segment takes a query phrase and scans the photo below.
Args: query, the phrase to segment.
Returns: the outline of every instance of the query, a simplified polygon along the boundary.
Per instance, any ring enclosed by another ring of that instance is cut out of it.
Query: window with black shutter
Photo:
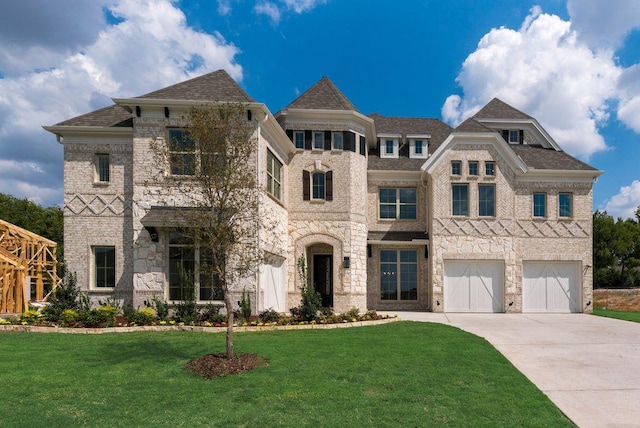
[[[303,171],[303,200],[308,201],[306,200],[310,200],[310,172],[308,171]]]
[[[333,186],[332,171],[328,171],[325,175],[325,192],[326,196],[325,197],[327,201],[332,201],[333,197]]]
[[[360,146],[360,154],[364,156],[366,155],[366,139],[364,136],[360,136],[359,142]]]

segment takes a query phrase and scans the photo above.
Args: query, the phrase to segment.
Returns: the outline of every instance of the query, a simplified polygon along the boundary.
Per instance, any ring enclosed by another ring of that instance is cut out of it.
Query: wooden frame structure
[[[0,313],[22,313],[28,309],[30,302],[41,302],[60,284],[61,280],[57,275],[56,242],[50,240],[0,219]],[[32,299],[31,287],[35,284],[35,294]],[[45,290],[49,293],[45,296]]]

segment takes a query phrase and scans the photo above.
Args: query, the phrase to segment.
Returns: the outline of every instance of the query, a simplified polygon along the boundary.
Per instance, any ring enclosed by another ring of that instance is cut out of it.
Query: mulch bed
[[[212,379],[241,373],[252,370],[259,367],[268,365],[270,361],[256,354],[247,353],[241,354],[235,354],[233,359],[228,359],[225,352],[216,354],[210,354],[194,358],[187,363],[184,368],[193,372],[193,373],[206,379]]]

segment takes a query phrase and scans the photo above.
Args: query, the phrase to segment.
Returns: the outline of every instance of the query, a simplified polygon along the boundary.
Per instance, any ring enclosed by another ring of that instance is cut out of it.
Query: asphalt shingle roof
[[[250,102],[254,101],[229,75],[225,70],[219,70],[135,98],[144,99],[162,99],[208,101],[239,102]],[[120,126],[132,126],[132,114],[122,107],[113,105],[59,123],[55,126],[101,126],[105,127]]]
[[[287,108],[298,109],[315,109],[338,110],[347,110],[358,111],[356,107],[349,100],[333,83],[326,75],[287,106]]]
[[[529,168],[537,169],[560,170],[589,170],[596,171],[596,169],[585,163],[575,158],[563,151],[557,151],[552,148],[546,148],[536,145],[521,144],[517,145],[509,145],[513,151],[522,159]]]
[[[431,136],[428,147],[428,152],[433,153],[441,143],[445,140],[453,129],[445,123],[437,119],[426,118],[387,117],[374,113],[367,116],[375,120],[376,132],[380,133],[401,134],[402,136],[400,143],[399,158],[393,159],[379,157],[379,151],[377,148],[369,152],[368,165],[368,170],[395,170],[418,171],[427,159],[409,158],[409,146],[406,137],[407,134],[430,134]]]
[[[530,120],[534,118],[514,108],[497,98],[493,98],[492,100],[474,115],[473,118],[488,119],[500,118],[501,119],[521,119]]]

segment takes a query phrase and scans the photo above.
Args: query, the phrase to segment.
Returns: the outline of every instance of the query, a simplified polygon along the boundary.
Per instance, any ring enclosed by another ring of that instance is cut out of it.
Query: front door
[[[332,272],[332,255],[324,254],[314,254],[313,259],[313,279],[314,289],[319,292],[322,298],[322,307],[333,307],[333,295]]]

